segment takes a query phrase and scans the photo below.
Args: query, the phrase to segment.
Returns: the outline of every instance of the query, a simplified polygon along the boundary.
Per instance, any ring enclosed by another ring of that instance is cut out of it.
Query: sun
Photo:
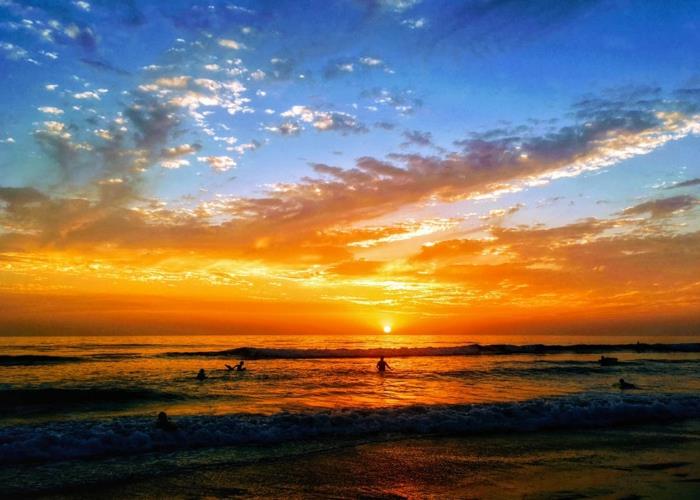
[[[383,328],[384,333],[391,333],[392,329],[393,328],[389,325],[384,325]]]

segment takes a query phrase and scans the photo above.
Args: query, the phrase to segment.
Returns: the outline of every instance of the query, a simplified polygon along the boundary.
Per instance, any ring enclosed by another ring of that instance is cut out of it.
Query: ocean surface
[[[280,446],[303,450],[393,438],[496,435],[587,430],[674,423],[700,419],[700,345],[695,338],[565,337],[475,337],[383,334],[370,336],[269,335],[137,337],[0,337],[0,467],[0,491],[19,494],[28,491],[59,491],[82,473],[82,480],[116,480],[144,467],[165,474],[196,464],[253,454],[280,453]],[[178,429],[170,433],[154,427],[155,417],[165,410]],[[375,364],[383,354],[393,370],[378,375]],[[246,372],[228,372],[224,366],[246,359]],[[622,377],[639,388],[623,391],[613,385]],[[600,355],[619,358],[614,366],[600,366]],[[194,378],[201,367],[209,377],[201,382]],[[106,465],[94,470],[96,460]]]

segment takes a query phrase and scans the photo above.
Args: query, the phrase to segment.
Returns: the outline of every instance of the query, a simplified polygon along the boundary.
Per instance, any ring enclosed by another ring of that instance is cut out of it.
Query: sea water
[[[382,439],[388,436],[454,436],[600,428],[681,421],[700,418],[700,345],[691,338],[510,338],[381,334],[374,336],[264,335],[135,337],[0,337],[0,464],[15,469],[13,477],[20,477],[21,467],[51,467],[99,459],[114,464],[111,475],[128,474],[130,464],[156,460],[166,471],[241,447],[317,446],[342,441]],[[165,410],[178,429],[170,433],[154,427],[155,417]],[[380,375],[375,367],[379,356],[384,354],[392,370]],[[639,387],[625,392],[614,385],[621,377]],[[245,358],[247,371],[231,372],[224,365],[234,364]],[[609,367],[598,364],[601,355],[616,357],[620,362]],[[201,367],[207,374],[205,381],[194,378]]]

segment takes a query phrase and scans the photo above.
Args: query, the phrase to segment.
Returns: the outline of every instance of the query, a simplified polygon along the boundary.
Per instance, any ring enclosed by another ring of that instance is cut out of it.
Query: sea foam
[[[700,396],[676,394],[647,395],[643,394],[580,394],[571,396],[535,399],[521,402],[484,404],[419,406],[384,409],[360,409],[299,413],[284,412],[271,415],[236,414],[224,416],[192,416],[175,418],[178,428],[174,433],[155,429],[153,420],[140,417],[128,417],[102,421],[53,422],[44,424],[11,426],[0,429],[0,463],[49,462],[64,460],[236,445],[259,445],[309,439],[360,438],[387,434],[412,436],[429,435],[468,435],[484,433],[543,431],[550,429],[581,429],[645,423],[665,422],[700,417]]]

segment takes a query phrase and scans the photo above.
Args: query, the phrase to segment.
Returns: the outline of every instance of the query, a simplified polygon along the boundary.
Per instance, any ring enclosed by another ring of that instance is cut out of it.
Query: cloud
[[[624,209],[621,214],[628,215],[638,215],[649,214],[651,218],[662,218],[667,217],[681,211],[686,211],[691,209],[700,204],[700,200],[694,196],[686,195],[681,195],[672,197],[652,200]]]
[[[178,159],[164,159],[160,161],[160,166],[167,169],[178,169],[185,166],[187,166],[191,163],[185,159],[180,158]]]
[[[100,70],[106,71],[122,76],[127,76],[131,75],[131,73],[108,62],[101,60],[86,58],[81,58],[80,61],[87,65]]]
[[[202,145],[197,143],[192,144],[184,144],[172,147],[161,149],[161,157],[171,159],[195,153],[202,149]]]
[[[56,220],[62,212],[73,218],[75,213],[56,210],[52,213],[53,226],[62,228],[61,245],[102,245],[183,249],[260,258],[321,262],[352,258],[352,252],[433,233],[451,225],[434,224],[405,226],[388,233],[341,242],[338,228],[360,225],[410,206],[494,196],[613,165],[699,131],[697,117],[666,109],[641,108],[637,113],[598,103],[581,108],[590,116],[573,124],[538,133],[533,129],[522,129],[521,135],[473,135],[457,141],[458,151],[431,155],[413,154],[393,154],[384,159],[360,156],[350,168],[314,163],[312,174],[295,182],[267,185],[259,196],[220,196],[186,208],[148,206],[135,193],[140,184],[133,165],[145,168],[154,162],[178,168],[185,163],[166,163],[194,153],[195,145],[164,146],[179,129],[178,107],[136,93],[135,101],[127,106],[124,115],[133,130],[129,136],[117,136],[100,151],[109,167],[101,171],[98,180],[123,179],[119,184],[100,184],[97,196],[81,202],[66,197],[67,206],[80,205],[91,223],[73,231],[73,222]],[[298,105],[282,113],[292,127],[319,125],[328,129],[357,126],[328,119],[338,113]],[[224,155],[198,155],[197,160],[223,172],[236,166],[234,158]],[[494,226],[489,232],[514,252],[524,237]],[[72,139],[71,132],[59,123],[46,127],[68,140]],[[529,231],[530,236],[547,241],[553,234],[544,229]],[[516,210],[517,206],[492,215],[496,220]],[[602,223],[585,223],[596,236]],[[41,241],[51,241],[55,231],[46,229]],[[567,242],[567,233],[560,233],[559,241]],[[566,230],[581,234],[581,226]],[[130,137],[135,148],[128,147]],[[64,202],[56,198],[55,206]]]
[[[462,239],[458,240],[447,240],[432,244],[422,246],[420,252],[412,257],[412,261],[418,261],[447,260],[453,258],[462,258],[475,255],[480,253],[485,249],[489,247],[492,243],[487,241],[470,239]]]
[[[364,124],[360,123],[356,117],[348,113],[333,111],[319,111],[306,106],[296,105],[279,114],[288,121],[283,124],[273,129],[268,130],[276,131],[284,135],[294,135],[299,133],[303,128],[302,124],[307,123],[311,125],[318,131],[337,131],[344,135],[351,133],[365,133],[369,130]]]
[[[365,56],[361,57],[353,58],[346,57],[333,59],[327,62],[323,70],[323,74],[325,78],[330,79],[346,76],[353,74],[357,74],[366,76],[367,72],[378,70],[390,71],[382,60],[376,57]]]
[[[375,104],[381,106],[387,106],[404,115],[410,115],[418,109],[422,107],[423,103],[422,99],[418,98],[412,90],[408,89],[396,90],[392,90],[381,88],[375,88],[363,91],[360,96],[362,99],[368,99]]]
[[[180,121],[173,106],[154,99],[139,99],[125,109],[125,114],[136,128],[137,132],[135,139],[137,145],[143,147],[150,149],[158,145],[166,143],[169,136],[174,129],[179,125]]]
[[[31,187],[0,187],[0,200],[6,203],[10,206],[15,206],[31,204],[45,201],[48,197],[36,189]]]
[[[407,130],[401,135],[407,140],[401,144],[405,147],[413,145],[423,147],[433,146],[432,138],[432,134],[429,132],[423,132],[416,130],[411,131]]]
[[[74,93],[73,96],[75,99],[84,100],[86,99],[99,100],[101,99],[99,94],[97,92],[91,91],[83,91],[85,92]]]
[[[225,48],[237,50],[244,48],[244,45],[234,40],[230,39],[219,39],[218,42],[219,45]]]
[[[696,178],[692,179],[688,179],[688,180],[675,183],[672,185],[667,187],[666,189],[671,189],[680,188],[691,187],[700,185],[700,178]]]
[[[50,106],[44,106],[36,108],[39,110],[39,111],[46,114],[59,115],[63,114],[64,112],[62,109]]]
[[[197,161],[207,163],[214,170],[220,172],[224,172],[229,170],[235,167],[236,163],[234,159],[230,157],[226,156],[207,156],[205,157],[197,157]]]

